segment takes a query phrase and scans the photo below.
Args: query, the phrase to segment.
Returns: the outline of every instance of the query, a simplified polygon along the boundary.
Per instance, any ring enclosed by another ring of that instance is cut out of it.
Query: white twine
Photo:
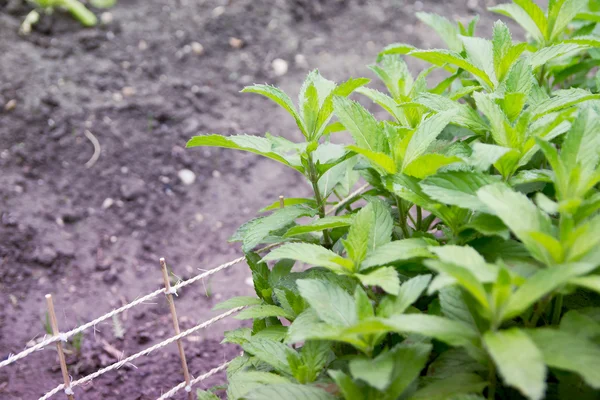
[[[68,340],[68,337],[66,333],[60,333],[57,335],[59,339],[61,342],[65,342],[65,344]]]
[[[185,386],[184,390],[189,393],[193,390],[192,389],[190,385],[186,385],[188,386]]]
[[[165,287],[135,300],[96,319],[67,332],[61,334],[57,336],[53,336],[40,342],[33,346],[15,355],[9,355],[7,359],[0,362],[0,368],[7,366],[49,345],[58,341],[63,341],[67,339],[104,321],[118,314],[154,298],[159,295],[166,292]],[[241,262],[246,258],[241,257],[221,265],[213,269],[195,276],[172,287],[171,289],[176,291],[179,289]]]
[[[75,394],[72,388],[71,387],[67,387],[66,389],[65,387],[64,393],[67,395],[73,395]]]
[[[185,388],[186,392],[188,387],[190,387],[191,391],[191,385],[193,385],[214,375],[226,369],[228,365],[233,361],[231,360],[224,363],[217,367],[212,369],[206,373],[195,378],[190,381],[190,386],[187,386],[186,387],[186,382],[183,382],[173,388],[167,392],[161,395],[157,400],[164,400],[172,396],[179,391]]]
[[[201,329],[205,328],[220,320],[245,308],[245,306],[241,306],[233,309],[214,317],[211,319],[202,323],[166,340],[148,348],[121,360],[110,365],[82,378],[71,382],[71,388],[84,384],[106,373],[121,367],[140,357],[147,355],[153,351],[166,346]],[[43,396],[38,399],[40,400],[46,400],[66,388],[64,384],[60,384],[55,388],[48,392]],[[184,387],[186,384],[185,382],[178,390]],[[195,383],[195,380],[191,380],[190,384]]]
[[[174,287],[170,287],[169,290],[166,291],[166,294],[170,294],[173,295],[178,296],[177,291]]]

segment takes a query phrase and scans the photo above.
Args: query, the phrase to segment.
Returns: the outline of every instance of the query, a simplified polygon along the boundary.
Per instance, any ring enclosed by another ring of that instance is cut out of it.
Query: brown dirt
[[[297,140],[292,119],[261,97],[237,93],[245,84],[269,82],[295,94],[309,68],[318,67],[325,76],[336,81],[352,76],[371,76],[367,68],[380,48],[397,40],[423,46],[439,45],[438,39],[412,15],[419,9],[467,19],[484,8],[484,1],[334,0],[225,1],[207,0],[123,0],[111,11],[113,23],[86,30],[60,12],[44,18],[28,38],[17,36],[18,27],[28,8],[19,0],[0,1],[0,358],[21,351],[28,342],[44,335],[45,293],[52,293],[63,331],[94,318],[161,286],[158,258],[164,255],[176,274],[185,278],[239,256],[239,245],[226,242],[235,229],[280,194],[291,197],[310,193],[301,176],[255,156],[213,149],[183,150],[188,137],[203,132],[263,134],[266,130]],[[116,360],[103,349],[103,339],[127,356],[172,334],[166,301],[160,297],[156,303],[140,306],[121,317],[125,338],[116,338],[112,322],[85,334],[80,353],[69,355],[70,373],[76,379]],[[76,394],[85,399],[153,399],[183,379],[174,345],[127,368],[103,376]],[[176,302],[184,329],[215,314],[209,309],[222,299],[251,292],[247,267],[242,264],[181,292]],[[0,399],[34,399],[61,382],[55,350],[47,349],[0,370]],[[236,355],[238,348],[219,345],[223,330],[240,325],[232,318],[184,341],[192,373],[197,375]],[[101,143],[101,156],[91,168],[84,167],[94,149],[83,133],[88,128]],[[286,76],[276,77],[271,66],[276,57],[290,63]],[[193,185],[183,186],[176,173],[186,167],[198,177]],[[196,41],[204,46],[204,54],[197,55],[186,46]],[[490,31],[490,14],[480,24],[482,32]],[[243,40],[243,48],[229,46],[231,37]],[[207,381],[202,387],[224,382],[221,375]],[[12,99],[17,103],[9,112],[2,107]]]

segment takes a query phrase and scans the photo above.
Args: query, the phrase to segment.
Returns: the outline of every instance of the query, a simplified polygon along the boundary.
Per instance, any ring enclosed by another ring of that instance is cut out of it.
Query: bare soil
[[[183,279],[241,255],[239,246],[226,241],[238,226],[281,194],[290,197],[311,193],[301,176],[275,163],[250,155],[215,149],[183,149],[188,138],[201,132],[262,134],[267,131],[297,140],[292,119],[262,97],[237,93],[245,84],[269,82],[295,94],[309,69],[318,67],[323,75],[334,80],[373,75],[366,68],[384,45],[398,41],[423,46],[440,46],[439,39],[413,16],[420,9],[468,20],[475,13],[484,13],[479,31],[489,31],[494,16],[484,12],[485,1],[345,0],[235,0],[122,0],[110,11],[113,21],[86,30],[62,13],[45,16],[27,38],[16,33],[29,8],[20,0],[0,0],[0,358],[19,351],[45,334],[45,293],[53,294],[61,328],[65,331],[162,286],[158,257],[165,257],[175,273]],[[115,361],[114,348],[126,356],[173,335],[166,299],[160,298],[153,304],[142,305],[121,316],[116,326],[112,321],[84,334],[81,349],[69,345],[68,363],[74,380]],[[152,399],[183,380],[175,345],[76,390],[77,399]],[[210,308],[225,298],[252,293],[247,266],[241,264],[182,291],[176,301],[183,330],[216,314]],[[0,370],[0,399],[35,399],[61,382],[55,350],[47,349]],[[240,322],[229,318],[184,341],[191,371],[196,376],[235,356],[240,349],[219,344],[224,330],[239,326]],[[91,167],[85,167],[95,150],[84,130],[90,131],[101,145],[100,157]],[[271,63],[278,57],[289,65],[286,75],[277,76]],[[195,183],[184,186],[177,173],[183,169],[194,171]],[[225,382],[223,373],[206,381],[202,388]],[[196,54],[192,41],[203,45],[203,54]]]

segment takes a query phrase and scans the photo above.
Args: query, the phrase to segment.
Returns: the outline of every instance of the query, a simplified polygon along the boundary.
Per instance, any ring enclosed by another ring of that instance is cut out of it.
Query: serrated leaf
[[[211,392],[198,389],[196,393],[197,399],[198,400],[220,400],[218,396]]]
[[[416,15],[418,19],[436,31],[442,40],[447,44],[449,49],[453,51],[460,52],[463,50],[463,44],[459,37],[459,31],[455,23],[453,23],[446,18],[437,14],[421,12],[417,12]]]
[[[401,314],[405,312],[408,307],[418,300],[421,295],[430,283],[431,279],[431,275],[419,275],[404,282],[400,287],[400,289],[393,303],[393,314]]]
[[[394,43],[385,47],[378,55],[378,61],[382,59],[384,55],[393,54],[397,54],[402,55],[407,54],[411,51],[415,49],[415,47],[411,45],[403,43]]]
[[[337,272],[344,272],[353,268],[352,261],[347,260],[330,250],[318,245],[305,243],[288,243],[274,249],[264,257],[262,261],[267,261],[283,259],[290,259],[307,263],[312,265],[325,267]]]
[[[249,342],[242,344],[244,351],[253,355],[262,361],[267,363],[280,372],[291,375],[292,371],[288,363],[288,356],[296,356],[297,353],[289,347],[279,342],[267,339],[253,337]]]
[[[538,119],[546,115],[575,105],[588,100],[599,99],[600,95],[592,93],[586,90],[575,88],[573,89],[553,91],[554,96],[534,106],[532,112],[534,119]]]
[[[356,305],[352,296],[338,286],[327,281],[312,279],[303,279],[297,281],[298,288],[302,296],[310,305],[315,311],[321,320],[333,326],[353,326],[357,321]]]
[[[402,111],[394,99],[385,94],[373,89],[365,87],[361,87],[356,92],[364,95],[380,106],[393,116],[397,121],[404,121],[405,119]]]
[[[442,167],[462,161],[459,157],[433,153],[425,154],[420,156],[404,168],[403,173],[407,175],[422,179],[434,174]]]
[[[570,22],[574,19],[577,14],[585,8],[588,2],[587,0],[558,0],[549,2],[548,17],[548,39],[551,41],[559,37],[567,27]]]
[[[543,214],[527,197],[520,193],[514,191],[504,184],[500,183],[496,183],[483,187],[477,191],[477,197],[491,210],[519,237],[523,236],[523,233],[532,231],[547,232],[552,232],[550,220],[547,215]]]
[[[386,293],[397,295],[400,288],[400,283],[398,274],[393,267],[382,267],[384,268],[379,268],[364,274],[355,274],[359,279],[363,285],[370,286],[377,286],[382,288]]]
[[[316,203],[314,199],[308,198],[284,198],[284,206],[305,205],[312,208],[316,208]],[[277,200],[260,210],[259,209],[259,213],[275,210],[281,207],[281,200]]]
[[[376,248],[390,242],[393,225],[393,223],[389,209],[381,200],[374,200],[361,209],[355,216],[347,237],[343,242],[349,256],[357,267],[364,260],[366,256],[376,250]]]
[[[459,372],[449,377],[442,379],[431,380],[430,383],[417,390],[408,400],[449,400],[463,393],[481,393],[488,384],[479,375],[472,373],[465,373]]]
[[[595,310],[594,308],[586,310],[570,310],[561,318],[560,325],[560,330],[568,333],[574,336],[581,337],[587,339],[593,340],[600,337],[600,322],[596,320],[585,312],[589,310]]]
[[[491,177],[480,173],[464,171],[449,171],[447,172],[441,172],[426,178],[420,184],[423,191],[433,199],[442,203],[454,205],[464,208],[480,211],[488,211],[487,207],[481,201],[477,196],[477,191],[483,187],[496,181]]]
[[[421,94],[413,101],[439,113],[440,112],[451,111],[455,113],[450,122],[459,126],[478,132],[482,132],[488,129],[487,125],[483,122],[477,112],[472,108],[465,104],[462,104],[447,97],[432,93],[426,92]],[[473,92],[472,86],[464,89],[469,90],[469,94]]]
[[[409,260],[415,258],[432,257],[431,252],[426,248],[430,245],[425,240],[415,238],[413,239],[407,239],[390,242],[379,247],[368,256],[361,264],[361,270],[377,266],[389,265],[400,261]]]
[[[516,328],[494,332],[486,332],[483,337],[483,341],[498,370],[504,381],[508,385],[516,388],[529,399],[534,400],[541,400],[544,396],[546,385],[546,369],[542,354],[531,339],[522,331]]]
[[[485,260],[476,250],[469,246],[446,245],[442,246],[430,247],[430,251],[437,255],[442,262],[456,265],[466,269],[476,276],[479,281],[486,283],[495,281],[497,274],[497,268],[491,264],[487,264]]]
[[[491,133],[494,140],[498,145],[509,148],[517,148],[520,146],[521,142],[520,138],[513,127],[510,124],[510,122],[498,104],[494,102],[493,98],[489,95],[477,92],[473,96],[478,108],[489,120],[491,127]]]
[[[405,152],[402,164],[402,168],[403,170],[419,157],[424,154],[437,137],[448,124],[451,120],[455,113],[452,111],[447,111],[432,116],[422,122],[412,136],[409,142]]]
[[[494,55],[492,42],[488,40],[476,37],[461,36],[461,39],[464,45],[468,60],[479,69],[482,70],[493,84],[492,88],[497,85],[498,81],[495,72],[493,55]]]
[[[306,399],[317,400],[335,400],[336,398],[321,388],[298,384],[289,383],[285,384],[276,384],[261,386],[251,391],[243,397],[247,400],[271,400],[279,398],[279,399],[302,400]]]
[[[384,55],[379,57],[378,61],[379,65],[373,65],[369,67],[372,71],[376,73],[383,82],[394,99],[399,99],[403,96],[407,95],[413,84],[413,79],[404,60],[398,54],[388,55]]]
[[[393,174],[397,172],[395,161],[391,157],[386,154],[382,152],[377,152],[366,149],[354,145],[350,145],[345,148],[366,157],[365,158],[369,161],[377,168],[381,170],[385,173]]]
[[[442,314],[452,320],[461,322],[471,327],[476,330],[478,329],[477,323],[466,302],[462,289],[456,286],[443,287],[439,292],[439,298]]]
[[[481,373],[485,371],[485,367],[477,362],[463,349],[457,348],[447,350],[437,357],[429,366],[426,374],[437,379],[450,378],[459,371],[463,373]]]
[[[569,333],[547,328],[526,331],[543,355],[543,358],[546,364],[551,367],[574,372],[582,376],[586,383],[595,389],[600,389],[600,348],[597,343],[581,337],[578,337]]]
[[[254,319],[258,319],[270,317],[281,317],[285,318],[289,320],[293,320],[293,315],[292,315],[282,308],[277,306],[271,305],[258,305],[253,307],[247,308],[239,312],[234,318],[239,320]]]
[[[576,285],[596,292],[600,294],[600,276],[596,275],[591,275],[589,276],[582,277],[571,279],[569,282]]]
[[[572,43],[561,43],[550,46],[541,48],[534,53],[529,57],[529,63],[534,70],[539,67],[547,63],[552,60],[566,55],[572,53],[584,50],[588,48],[588,46],[582,44]]]
[[[528,278],[510,298],[503,312],[503,319],[510,319],[519,315],[544,296],[572,279],[590,272],[594,269],[594,264],[578,263],[571,263],[567,264],[559,265],[550,268],[541,270]]]
[[[504,223],[497,217],[489,214],[483,213],[475,213],[469,221],[465,226],[465,228],[473,229],[481,233],[486,236],[492,236],[496,235],[503,238],[503,239],[508,240],[510,236],[510,232]]]
[[[243,245],[242,249],[246,252],[250,251],[264,240],[268,236],[270,232],[282,229],[300,217],[309,216],[314,216],[317,212],[302,206],[289,206],[275,211],[269,216],[257,218],[249,223],[243,233],[242,238]]]
[[[285,233],[284,237],[290,237],[307,233],[321,231],[328,229],[350,226],[352,222],[352,215],[345,215],[341,216],[335,216],[320,218],[308,224],[302,225],[298,225],[293,227]]]
[[[509,148],[490,144],[478,143],[474,143],[472,147],[474,151],[468,161],[468,163],[477,169],[485,172],[505,154],[511,149]]]
[[[279,325],[273,325],[265,328],[253,335],[254,338],[261,339],[266,339],[279,342],[283,341],[287,335],[288,327]]]
[[[272,86],[259,84],[260,85],[255,85],[246,87],[240,92],[245,93],[256,93],[265,96],[283,108],[295,119],[296,123],[304,136],[308,138],[308,133],[301,117],[296,110],[290,98],[280,89]]]
[[[272,159],[295,169],[300,172],[304,171],[302,166],[293,162],[292,159],[276,152],[273,147],[273,143],[269,139],[261,137],[248,135],[238,135],[226,137],[214,134],[212,135],[205,135],[192,137],[186,144],[186,148],[197,147],[219,147],[247,151]]]
[[[566,134],[561,151],[560,157],[565,166],[570,166],[572,169],[578,162],[584,166],[592,167],[596,165],[600,156],[598,149],[600,146],[600,137],[597,133],[600,129],[600,117],[596,111],[590,108],[585,108],[580,111],[578,116],[568,133]]]
[[[358,103],[344,97],[336,96],[333,99],[333,105],[335,114],[350,133],[357,145],[362,148],[377,152],[385,151],[385,138],[380,125],[374,117]]]
[[[414,50],[407,54],[409,55],[423,60],[438,66],[443,66],[446,64],[454,65],[467,71],[474,75],[483,85],[489,88],[494,88],[494,83],[486,73],[469,61],[465,59],[458,53],[448,50]]]
[[[543,11],[531,0],[519,0],[514,2],[514,4],[502,4],[489,8],[489,10],[509,17],[513,19],[527,31],[537,41],[541,43],[545,42],[545,34],[547,30],[547,20]]]
[[[224,338],[220,344],[227,343],[234,343],[240,345],[249,341],[251,337],[252,333],[251,328],[240,328],[233,330],[224,332]]]
[[[227,309],[231,309],[242,306],[258,305],[263,303],[262,299],[256,297],[242,296],[237,296],[239,297],[234,297],[219,303],[213,307],[213,310]]]
[[[338,370],[333,370],[331,369],[327,371],[336,384],[340,390],[345,400],[366,400],[360,389],[358,385],[354,382],[352,378],[343,372]]]
[[[424,263],[428,268],[432,269],[436,272],[450,276],[454,280],[477,300],[484,310],[489,310],[490,307],[488,295],[483,285],[469,269],[458,266],[458,262],[455,264],[446,263],[435,260],[428,260]]]

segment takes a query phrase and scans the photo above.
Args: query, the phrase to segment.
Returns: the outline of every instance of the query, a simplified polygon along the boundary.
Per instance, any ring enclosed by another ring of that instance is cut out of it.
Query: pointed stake
[[[280,208],[284,208],[285,206],[285,199],[283,195],[280,195],[279,198],[280,204]]]
[[[166,295],[172,317],[173,325],[176,335],[181,333],[180,329],[172,292],[166,262],[164,258],[160,258],[160,262],[166,291]],[[190,381],[190,376],[183,345],[182,339],[178,339],[177,343],[186,385],[185,389],[188,393],[188,400],[193,400]]]
[[[56,343],[59,359],[62,374],[65,387],[65,392],[69,400],[74,400],[74,395],[69,393],[72,393],[70,382],[70,377],[68,373],[67,366],[63,349],[61,341],[57,341]],[[58,336],[60,333],[55,312],[51,293],[45,296],[46,299],[53,336]]]

